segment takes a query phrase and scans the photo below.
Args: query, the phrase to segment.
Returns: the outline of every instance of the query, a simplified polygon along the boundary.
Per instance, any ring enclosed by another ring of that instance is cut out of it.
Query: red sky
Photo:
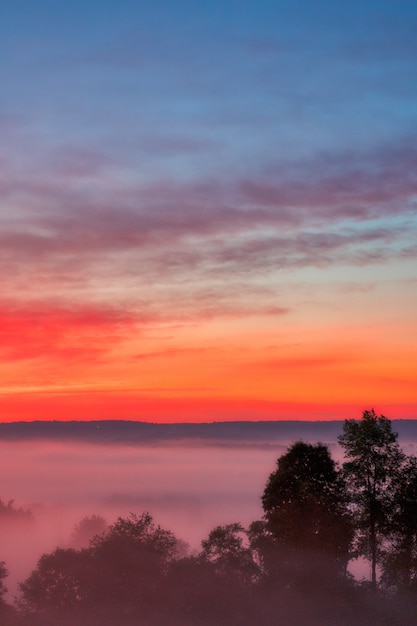
[[[408,3],[345,4],[322,12],[306,1],[302,10],[294,12],[292,3],[248,3],[246,11],[235,13],[228,4],[165,5],[162,13],[151,2],[140,12],[137,3],[108,3],[100,15],[87,3],[34,3],[23,12],[11,3],[2,16],[0,34],[6,50],[0,61],[4,95],[0,107],[0,420],[117,418],[159,421],[205,421],[231,419],[323,419],[357,417],[372,405],[391,418],[417,418],[417,196],[415,10]]]

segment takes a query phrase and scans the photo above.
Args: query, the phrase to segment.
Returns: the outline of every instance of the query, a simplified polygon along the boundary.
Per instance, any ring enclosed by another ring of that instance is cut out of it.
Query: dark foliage
[[[387,539],[381,559],[382,569],[382,583],[389,588],[399,589],[403,592],[417,592],[417,457],[408,457],[397,474],[393,485],[394,491],[390,521],[387,531]]]
[[[342,434],[338,440],[344,449],[346,460],[343,467],[346,482],[349,488],[350,500],[355,517],[356,539],[357,554],[364,556],[370,560],[372,569],[372,586],[376,588],[377,576],[377,565],[381,562],[384,551],[384,541],[390,531],[390,521],[394,509],[395,493],[398,486],[401,469],[405,457],[397,442],[397,434],[393,432],[391,423],[385,416],[376,414],[374,410],[364,412],[361,421],[346,420]]]
[[[32,512],[28,509],[18,508],[15,507],[13,499],[9,500],[6,505],[0,498],[0,524],[10,523],[14,524],[23,523],[29,523],[33,522],[33,516]]]
[[[286,454],[278,459],[276,471],[270,475],[262,499],[266,524],[264,529],[271,538],[270,546],[266,545],[268,551],[272,548],[275,555],[276,564],[282,571],[283,579],[292,584],[309,584],[311,579],[324,582],[345,575],[353,533],[353,527],[347,507],[345,489],[332,458],[327,447],[321,444],[313,445],[298,441],[290,447]],[[276,566],[272,572],[276,575]]]
[[[90,516],[86,516],[79,522],[75,525],[70,538],[70,546],[77,549],[88,547],[89,543],[95,536],[104,534],[108,528],[107,521],[100,515],[94,514]]]
[[[7,578],[8,572],[5,564],[2,560],[2,562],[0,562],[0,605],[5,602],[4,601],[4,596],[7,591],[7,586],[6,588],[5,579]]]
[[[147,512],[139,516],[132,514],[127,518],[119,518],[104,534],[95,536],[88,549],[57,549],[52,553],[41,557],[37,567],[25,582],[20,585],[21,596],[18,606],[28,619],[40,618],[42,624],[62,623],[63,614],[70,625],[84,616],[88,616],[87,623],[113,624],[121,616],[126,624],[141,623],[141,620],[152,620],[159,611],[160,591],[164,586],[164,580],[170,562],[177,553],[178,543],[173,534],[155,525],[151,516]]]

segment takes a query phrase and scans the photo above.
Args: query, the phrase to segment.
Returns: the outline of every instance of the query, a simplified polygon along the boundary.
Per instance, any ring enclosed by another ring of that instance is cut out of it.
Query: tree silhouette
[[[278,459],[276,471],[271,474],[267,482],[262,498],[262,502],[265,514],[266,529],[278,551],[281,566],[291,573],[294,580],[313,576],[316,582],[345,574],[349,556],[349,550],[352,538],[352,524],[347,510],[345,492],[334,462],[327,447],[322,444],[308,444],[300,441],[293,444],[284,455]],[[256,536],[256,529],[252,526],[252,539]],[[258,527],[258,544],[260,540]]]
[[[5,579],[7,578],[8,572],[4,561],[0,561],[0,603],[4,602],[4,596],[7,591],[7,588],[5,584]]]
[[[93,515],[82,518],[74,527],[70,539],[70,543],[71,547],[78,549],[86,547],[95,536],[104,534],[108,527],[107,521],[100,515],[93,514]]]
[[[71,623],[75,614],[84,609],[89,595],[89,587],[91,574],[90,559],[88,551],[76,551],[72,549],[64,549],[58,548],[51,553],[42,555],[35,569],[25,581],[19,585],[20,596],[17,604],[28,621],[31,616],[36,616],[41,622],[47,624],[61,623],[63,616]]]
[[[218,575],[226,578],[230,578],[236,583],[244,585],[248,585],[258,576],[258,568],[254,560],[253,556],[246,533],[243,527],[240,523],[233,523],[222,526],[217,526],[210,532],[208,538],[202,541],[202,548],[201,557],[214,565],[215,570]]]
[[[33,516],[32,512],[28,509],[16,508],[14,504],[14,499],[10,499],[6,505],[0,497],[0,523],[12,523],[14,526],[18,523],[29,523],[33,522]]]
[[[417,591],[417,457],[407,457],[396,477],[394,484],[393,513],[390,519],[389,532],[389,543],[383,554],[382,563],[383,574],[381,579],[385,584],[398,590],[412,590]]]
[[[58,549],[51,553],[43,555],[27,580],[20,584],[19,606],[24,615],[38,617],[41,624],[91,624],[112,625],[122,618],[124,624],[135,624],[152,620],[161,611],[165,576],[169,565],[179,551],[178,542],[172,533],[154,524],[152,517],[147,512],[139,516],[132,514],[126,518],[119,517],[104,534],[95,536],[87,550]]]
[[[393,510],[393,498],[395,485],[398,481],[400,469],[405,457],[397,442],[397,434],[393,432],[391,422],[384,415],[377,415],[373,409],[364,412],[361,421],[347,419],[344,423],[343,432],[338,439],[347,459],[343,465],[343,471],[349,486],[350,498],[355,517],[357,553],[371,560],[371,583],[375,589],[377,580],[377,565],[382,556],[383,541],[388,532],[388,523]]]
[[[1,626],[25,626],[20,620],[16,610],[6,601],[5,596],[8,590],[6,586],[5,581],[8,575],[8,571],[4,561],[0,561],[0,622]]]

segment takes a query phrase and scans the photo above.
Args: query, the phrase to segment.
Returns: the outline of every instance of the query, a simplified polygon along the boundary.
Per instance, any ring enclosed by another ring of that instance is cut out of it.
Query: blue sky
[[[274,161],[289,162],[327,152],[359,151],[382,147],[388,143],[406,140],[416,129],[416,6],[410,2],[362,2],[340,3],[322,2],[228,2],[224,3],[162,2],[20,2],[6,3],[1,28],[3,92],[1,100],[2,115],[14,116],[47,151],[72,146],[99,150],[129,166],[142,165],[141,158],[151,152],[152,165],[172,176],[184,176],[181,165],[189,170],[196,158],[205,176],[208,170],[218,174],[223,168],[260,170]]]

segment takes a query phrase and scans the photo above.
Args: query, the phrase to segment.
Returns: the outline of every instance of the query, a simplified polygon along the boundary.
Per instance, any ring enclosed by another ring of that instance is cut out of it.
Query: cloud
[[[261,280],[285,270],[384,263],[393,258],[415,258],[415,197],[417,193],[417,152],[411,140],[404,141],[361,153],[322,154],[300,163],[289,163],[227,180],[223,177],[184,181],[162,180],[158,183],[138,183],[114,163],[94,152],[69,150],[50,164],[50,170],[38,172],[16,167],[11,156],[3,155],[8,167],[0,182],[0,268],[2,272],[5,297],[16,299],[19,292],[28,300],[40,301],[39,280],[42,284],[42,299],[86,301],[116,299],[119,305],[154,320],[168,304],[174,321],[199,317],[283,314],[288,311],[288,304],[277,296],[277,287],[254,300]]]
[[[297,208],[302,226],[307,226],[315,223],[319,220],[328,224],[336,224],[341,220],[352,219],[364,221],[383,216],[391,216],[397,213],[406,214],[411,212],[410,201],[417,191],[417,152],[413,137],[393,145],[383,145],[366,153],[345,152],[341,154],[318,154],[310,162],[299,163],[283,172],[287,178],[280,182],[280,166],[268,168],[262,178],[245,180],[240,183],[241,201],[264,207],[284,206]]]

